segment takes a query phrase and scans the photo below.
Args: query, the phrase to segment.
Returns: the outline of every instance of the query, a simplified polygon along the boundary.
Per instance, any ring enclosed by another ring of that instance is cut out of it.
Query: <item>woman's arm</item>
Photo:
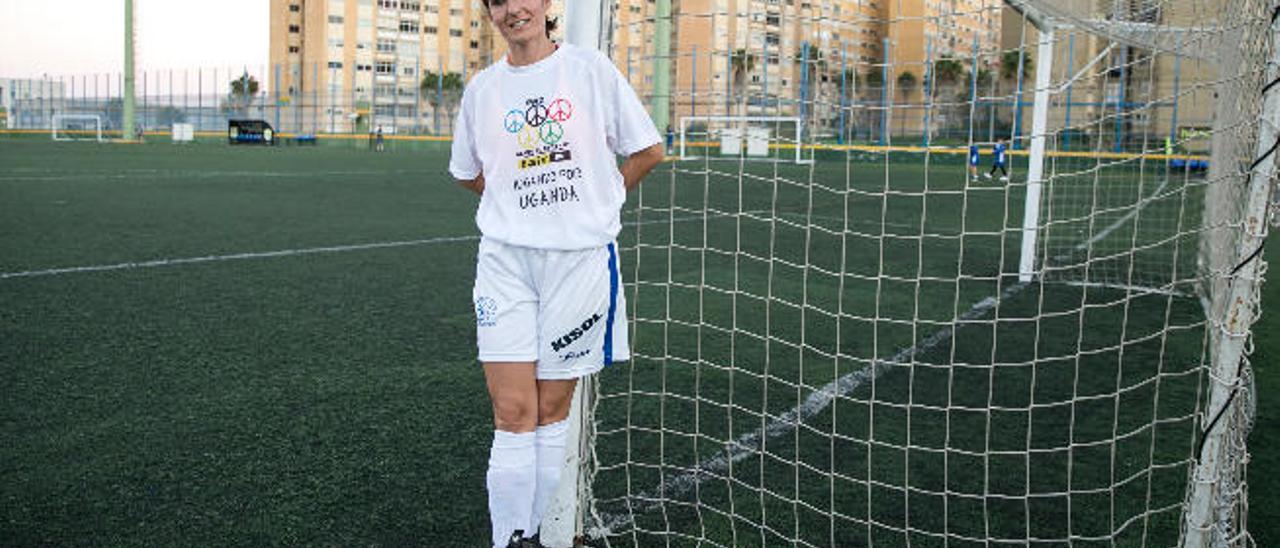
[[[463,187],[474,192],[479,195],[483,194],[485,183],[483,172],[475,178],[471,180],[459,180],[458,183]]]
[[[664,159],[664,150],[662,144],[656,144],[631,155],[625,160],[620,168],[620,172],[624,177],[624,185],[627,191],[634,189],[653,168]]]

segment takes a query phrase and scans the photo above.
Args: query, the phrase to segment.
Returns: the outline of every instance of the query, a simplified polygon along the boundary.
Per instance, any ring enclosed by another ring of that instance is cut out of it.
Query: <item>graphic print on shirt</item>
[[[566,138],[565,126],[573,114],[573,104],[567,99],[559,96],[550,100],[544,97],[534,97],[525,100],[523,105],[508,110],[502,120],[502,125],[508,136],[515,139],[519,149],[515,156],[517,175],[513,183],[520,209],[530,209],[580,201],[575,185],[583,176],[582,170],[573,160],[570,143]]]

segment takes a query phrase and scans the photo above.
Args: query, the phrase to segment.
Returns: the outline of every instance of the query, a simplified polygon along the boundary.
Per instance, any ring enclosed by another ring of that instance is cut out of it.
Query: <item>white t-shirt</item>
[[[516,246],[549,249],[583,249],[602,246],[614,240],[621,228],[619,214],[626,193],[616,156],[628,156],[660,142],[659,134],[633,89],[608,58],[596,51],[562,43],[550,56],[533,64],[517,67],[509,65],[505,58],[476,75],[466,87],[455,127],[449,170],[456,179],[471,180],[483,172],[486,185],[475,217],[483,236]]]

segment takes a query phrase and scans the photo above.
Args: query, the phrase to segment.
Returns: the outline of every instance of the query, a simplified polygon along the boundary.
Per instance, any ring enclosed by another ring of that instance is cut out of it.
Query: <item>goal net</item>
[[[101,118],[97,115],[83,115],[57,114],[51,118],[51,133],[54,141],[77,141],[81,140],[102,141],[103,139]]]
[[[1259,254],[1275,180],[1278,105],[1275,0],[1167,0],[1076,2],[962,0],[957,2],[791,2],[687,3],[669,20],[667,3],[624,0],[611,15],[611,56],[659,120],[699,148],[657,168],[630,199],[620,243],[634,359],[600,373],[578,495],[579,532],[605,546],[963,546],[1016,545],[1249,546],[1246,440],[1253,413],[1248,344],[1265,266]],[[722,163],[719,136],[752,116],[795,118],[807,163],[788,161],[751,162],[745,146]],[[1004,166],[995,165],[994,143],[1009,144]]]

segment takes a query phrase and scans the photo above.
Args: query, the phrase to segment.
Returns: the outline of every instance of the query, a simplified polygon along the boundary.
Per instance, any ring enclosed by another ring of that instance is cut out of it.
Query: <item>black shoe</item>
[[[507,548],[542,548],[537,534],[530,538],[523,537],[523,530],[515,530],[508,541]]]

